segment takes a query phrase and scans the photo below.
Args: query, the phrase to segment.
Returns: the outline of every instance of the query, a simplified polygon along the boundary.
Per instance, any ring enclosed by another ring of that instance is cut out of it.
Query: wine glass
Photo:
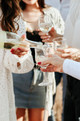
[[[62,37],[58,37],[53,39],[54,47],[55,52],[59,54],[60,53],[62,53],[56,50],[58,49],[64,49],[68,48],[67,41],[66,43],[66,38]]]
[[[44,15],[40,16],[38,23],[39,28],[42,32],[47,33],[50,31],[53,25],[52,16],[51,14],[45,14],[47,13],[43,14]]]
[[[47,43],[43,45],[43,47],[42,48],[36,48],[35,52],[36,62],[38,63],[38,62],[41,62],[44,61],[48,59],[48,55],[50,55],[53,47],[52,47],[53,46]],[[48,77],[48,72],[46,72],[44,73],[44,79],[43,82],[40,83],[38,85],[40,86],[48,86],[48,85],[51,85],[52,83]],[[46,68],[48,65],[45,66],[42,66],[41,68]],[[53,54],[53,52],[52,53]],[[52,47],[52,48],[51,47]]]

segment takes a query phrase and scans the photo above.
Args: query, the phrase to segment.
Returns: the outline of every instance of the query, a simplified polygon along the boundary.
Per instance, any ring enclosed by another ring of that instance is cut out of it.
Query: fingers
[[[51,29],[51,32],[54,32],[55,30],[53,26]]]
[[[58,56],[59,55],[61,57],[67,59],[65,58],[71,59],[72,57],[72,55],[74,55],[75,50],[71,48],[66,48],[68,49],[57,49],[57,52],[58,52],[62,52],[59,54],[57,53]]]
[[[65,48],[67,49],[59,48],[56,50],[63,53],[69,53],[73,50],[70,48]]]
[[[67,54],[62,54],[61,57],[63,58],[67,58],[71,57],[71,54],[65,53]]]
[[[62,52],[67,53],[73,53],[78,52],[78,49],[72,48],[67,48],[65,49],[58,49],[56,50]]]
[[[52,42],[52,36],[47,33],[46,33],[39,31],[39,34],[43,42]]]
[[[46,72],[55,72],[56,71],[55,68],[56,70],[55,66],[51,65],[50,65],[45,69],[41,68],[40,67],[41,71]]]
[[[60,56],[61,57],[66,58],[71,56],[70,50],[68,49],[57,49],[56,54]]]
[[[23,56],[28,53],[28,50],[24,48],[12,48],[11,51],[11,53],[17,55],[19,57]]]
[[[28,52],[30,50],[28,48],[20,47],[16,49],[19,51],[22,52]]]
[[[26,36],[27,35],[23,34],[20,39],[21,41],[25,41],[26,37]]]
[[[55,53],[57,55],[62,58],[70,58],[71,56],[71,54],[69,53],[64,53],[64,51],[59,51]]]
[[[26,52],[19,52],[15,54],[19,57],[21,57],[27,54]]]
[[[50,36],[48,35],[41,35],[41,39],[44,39],[42,40],[46,39],[50,39]]]
[[[57,54],[58,56],[64,59],[71,59],[71,54],[63,53],[65,54]]]
[[[45,35],[43,36],[48,36],[48,33],[45,33],[41,31],[39,31],[39,35],[41,36]]]
[[[56,51],[63,53],[66,51],[64,49],[58,48]]]
[[[48,38],[43,40],[41,41],[43,42],[52,42],[52,40]]]
[[[43,42],[53,42],[51,41],[50,40],[51,36],[48,35],[48,34],[41,32],[39,32],[39,34]]]
[[[50,62],[48,61],[44,61],[42,62],[38,62],[39,67],[40,66],[44,66],[50,64]]]
[[[56,30],[52,27],[49,33],[52,33],[52,35],[55,31]]]

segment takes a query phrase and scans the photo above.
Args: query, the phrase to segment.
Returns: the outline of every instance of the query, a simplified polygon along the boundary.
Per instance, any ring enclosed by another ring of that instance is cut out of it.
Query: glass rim
[[[52,40],[53,42],[56,41],[68,40],[64,37],[57,37]]]

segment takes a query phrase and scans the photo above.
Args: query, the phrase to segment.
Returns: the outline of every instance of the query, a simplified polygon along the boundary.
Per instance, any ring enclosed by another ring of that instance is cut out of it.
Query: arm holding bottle
[[[4,60],[4,64],[6,68],[15,73],[25,73],[30,71],[30,69],[31,71],[34,65],[31,53],[28,45],[27,44],[25,48],[21,47],[17,48],[12,48],[10,53],[10,50],[5,50]],[[25,38],[25,36],[22,36],[22,40],[26,39]]]
[[[48,59],[48,60],[41,62],[37,63],[41,66],[44,66],[48,64],[47,68],[45,69],[41,68],[41,71],[46,72],[63,72],[74,77],[78,79],[80,79],[80,73],[79,75],[80,71],[80,63],[69,59],[64,59],[60,57],[57,55],[53,55],[53,56]]]

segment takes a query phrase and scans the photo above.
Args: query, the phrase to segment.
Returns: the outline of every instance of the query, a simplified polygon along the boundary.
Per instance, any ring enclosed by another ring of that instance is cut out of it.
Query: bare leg
[[[21,108],[17,108],[16,111],[17,121],[24,121],[25,115],[25,110],[27,109]]]
[[[29,121],[43,121],[44,115],[44,109],[42,108],[36,108],[32,109],[28,109],[28,111]],[[48,120],[48,113],[46,113],[46,121]]]

